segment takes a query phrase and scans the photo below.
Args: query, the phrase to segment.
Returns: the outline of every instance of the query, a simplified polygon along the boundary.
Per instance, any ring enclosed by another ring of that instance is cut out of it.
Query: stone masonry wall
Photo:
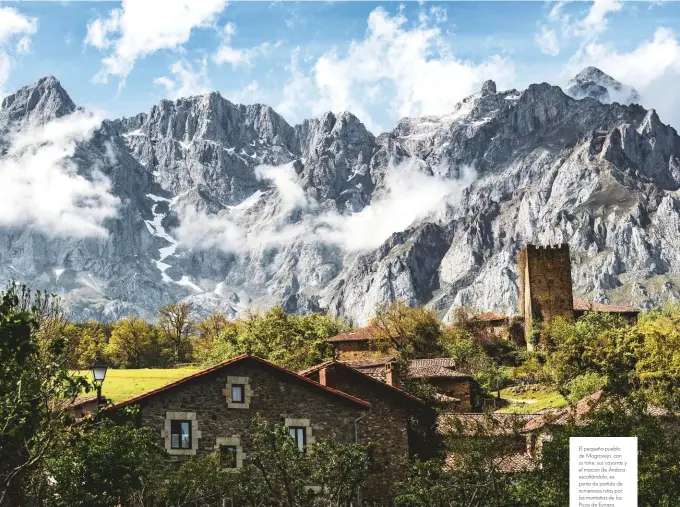
[[[437,378],[429,379],[428,382],[436,387],[437,392],[460,399],[460,403],[457,408],[462,412],[470,412],[472,408],[471,403],[471,398],[470,379],[462,377],[458,378]]]
[[[334,343],[336,359],[340,361],[348,361],[365,360],[379,358],[393,355],[397,352],[390,347],[386,346],[384,342],[374,341],[358,341],[353,341]]]
[[[142,425],[155,428],[159,444],[165,448],[166,416],[168,412],[194,415],[200,437],[195,445],[195,455],[214,454],[217,442],[229,442],[238,440],[242,457],[247,461],[248,450],[251,443],[251,420],[256,413],[272,423],[282,423],[286,420],[308,421],[310,428],[307,432],[308,442],[330,439],[343,443],[354,442],[354,420],[369,410],[287,375],[268,368],[253,361],[243,360],[158,394],[141,402],[140,420]],[[224,392],[229,377],[247,377],[250,392],[248,408],[229,408]],[[169,459],[176,460],[186,459],[185,455],[172,455]]]
[[[337,389],[360,398],[371,403],[371,413],[359,422],[359,443],[370,444],[372,457],[371,475],[366,486],[362,491],[362,499],[367,502],[375,502],[389,506],[393,500],[395,491],[395,483],[403,479],[410,454],[421,454],[421,449],[409,448],[409,414],[417,414],[417,408],[397,393],[391,393],[389,388],[379,385],[359,374],[354,373],[343,368],[337,368],[335,379],[337,383]],[[319,375],[317,371],[311,378],[318,381]]]
[[[520,253],[518,269],[520,285],[520,300],[518,304],[521,312],[525,318],[525,332],[528,348],[532,349],[534,345],[530,335],[537,322],[549,323],[552,318],[558,316],[570,320],[574,319],[570,254],[568,244],[543,247],[532,245],[526,245]]]

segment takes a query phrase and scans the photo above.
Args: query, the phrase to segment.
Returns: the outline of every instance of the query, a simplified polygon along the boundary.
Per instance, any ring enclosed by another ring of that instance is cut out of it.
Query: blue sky
[[[593,64],[640,90],[644,105],[658,109],[663,121],[674,123],[680,116],[680,92],[675,90],[680,71],[680,2],[559,2],[244,2],[169,0],[165,2],[91,2],[0,2],[0,93],[8,93],[45,75],[55,75],[78,105],[101,110],[109,117],[129,116],[146,111],[160,100],[215,89],[231,100],[244,103],[262,102],[273,106],[292,124],[329,110],[352,110],[374,133],[391,128],[400,117],[447,113],[455,102],[478,90],[485,78],[495,79],[500,88],[522,88],[535,81],[562,84],[583,66]],[[200,6],[187,15],[181,4]]]

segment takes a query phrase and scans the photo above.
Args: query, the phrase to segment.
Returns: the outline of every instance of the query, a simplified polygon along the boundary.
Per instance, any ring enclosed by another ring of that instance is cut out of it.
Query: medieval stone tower
[[[519,296],[518,306],[520,315],[524,317],[525,336],[528,349],[532,351],[540,338],[539,327],[541,323],[549,323],[553,317],[560,316],[569,320],[574,319],[570,253],[568,244],[545,246],[539,246],[527,244],[520,250],[518,262]]]

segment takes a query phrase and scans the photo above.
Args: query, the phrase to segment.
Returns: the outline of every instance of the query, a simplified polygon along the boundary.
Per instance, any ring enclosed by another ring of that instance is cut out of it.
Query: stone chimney
[[[399,364],[394,361],[390,361],[385,365],[386,381],[387,384],[397,388],[401,388],[401,381],[400,377]]]
[[[323,368],[319,371],[319,383],[325,386],[335,389],[337,385],[337,373],[334,365],[330,365]]]

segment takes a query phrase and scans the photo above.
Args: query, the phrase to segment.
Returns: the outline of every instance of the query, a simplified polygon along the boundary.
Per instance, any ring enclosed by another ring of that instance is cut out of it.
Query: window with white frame
[[[289,431],[295,442],[297,447],[300,452],[304,452],[306,444],[306,427],[289,427]]]

